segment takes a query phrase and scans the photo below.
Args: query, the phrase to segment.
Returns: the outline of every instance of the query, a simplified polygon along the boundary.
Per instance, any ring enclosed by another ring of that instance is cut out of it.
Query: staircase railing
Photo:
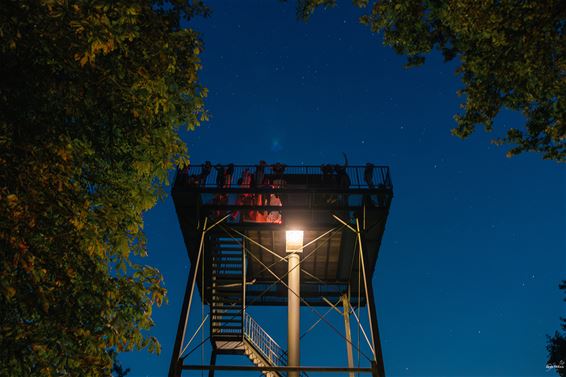
[[[287,366],[287,356],[286,352],[250,315],[246,312],[245,316],[244,327],[244,336],[268,362],[274,366]]]
[[[251,343],[254,347],[261,355],[264,358],[273,366],[288,366],[288,358],[287,353],[263,328],[247,313],[245,313],[244,330],[244,338]],[[309,377],[305,372],[301,372],[300,377]],[[286,373],[277,373],[282,376],[286,376]]]

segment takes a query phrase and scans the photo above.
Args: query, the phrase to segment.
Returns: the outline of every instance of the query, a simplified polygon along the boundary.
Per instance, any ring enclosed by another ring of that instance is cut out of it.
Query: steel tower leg
[[[350,304],[348,294],[343,294],[342,297],[343,312],[345,329],[346,337],[347,342],[346,343],[347,348],[348,366],[350,368],[354,368],[351,331],[349,313],[350,308]],[[355,372],[349,372],[349,377],[355,377]]]
[[[205,218],[198,252],[197,261],[195,264],[191,264],[181,311],[177,332],[169,370],[168,377],[179,377],[181,374],[181,364],[179,363],[186,332],[187,325],[189,320],[189,314],[195,287],[197,274],[197,270],[200,264],[199,262],[203,252],[204,244],[204,239],[207,227],[207,218]]]
[[[210,366],[215,366],[216,362],[216,358],[217,356],[216,352],[213,350],[211,354],[210,362]],[[215,368],[210,368],[209,371],[208,377],[214,377]]]
[[[373,286],[371,279],[368,279],[368,292],[369,300],[368,304],[370,308],[370,314],[372,326],[371,326],[373,342],[373,348],[374,346],[376,360],[375,361],[376,377],[385,377],[384,365],[380,340],[376,311],[374,295]]]
[[[368,278],[366,271],[370,268],[368,259],[365,255],[365,244],[362,237],[358,219],[356,219],[356,226],[359,250],[359,255],[361,259],[362,272],[364,281],[364,288],[366,292],[366,296],[372,343],[374,351],[374,357],[375,359],[372,366],[374,377],[385,377],[384,367],[380,340],[379,335],[378,323],[375,304],[373,285],[372,280]]]

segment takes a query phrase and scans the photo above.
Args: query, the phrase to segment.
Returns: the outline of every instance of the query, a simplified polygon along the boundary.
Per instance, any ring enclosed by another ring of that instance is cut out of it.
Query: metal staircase
[[[231,353],[244,353],[257,367],[268,366],[287,366],[287,353],[244,309],[245,294],[243,288],[245,264],[242,251],[243,239],[238,237],[225,237],[220,236],[209,239],[212,252],[211,303],[211,340],[216,343],[216,347]],[[268,371],[262,371],[266,377],[286,377],[287,373]],[[301,372],[300,377],[308,377],[307,373]]]
[[[211,239],[213,253],[212,258],[211,311],[211,337],[216,340],[241,342],[243,335],[243,289],[242,289],[244,265],[242,251],[242,238],[237,238],[223,237],[219,236]]]

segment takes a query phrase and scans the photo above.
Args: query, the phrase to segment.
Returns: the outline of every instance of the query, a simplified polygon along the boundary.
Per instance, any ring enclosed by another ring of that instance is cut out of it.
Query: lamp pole
[[[286,231],[286,250],[288,262],[288,354],[288,366],[300,366],[300,265],[300,256],[303,246],[303,231]],[[299,373],[296,371],[287,373],[289,377],[298,377]]]

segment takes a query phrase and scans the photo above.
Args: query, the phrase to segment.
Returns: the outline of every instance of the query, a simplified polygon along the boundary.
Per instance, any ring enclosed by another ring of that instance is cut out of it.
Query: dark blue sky
[[[564,165],[541,160],[537,154],[507,159],[504,150],[489,143],[496,134],[486,134],[481,130],[465,141],[449,135],[461,100],[455,93],[461,85],[454,73],[455,63],[447,64],[435,53],[422,68],[404,69],[404,59],[382,44],[381,39],[356,21],[361,12],[347,2],[331,10],[317,12],[307,24],[295,20],[295,4],[274,1],[208,1],[213,10],[212,17],[191,23],[204,38],[202,82],[210,89],[207,105],[212,115],[209,123],[185,135],[192,162],[255,163],[260,159],[291,164],[342,163],[342,152],[346,152],[352,165],[368,162],[391,165],[395,194],[374,280],[385,367],[388,376],[554,376],[555,372],[546,370],[546,336],[559,328],[559,317],[566,312],[557,283],[566,277],[566,171]],[[137,352],[120,357],[134,376],[165,376],[168,369],[189,263],[170,197],[147,214],[145,227],[149,241],[149,256],[145,262],[161,269],[169,292],[169,304],[155,311],[153,332],[164,346],[160,357]],[[345,343],[322,323],[302,341],[302,362],[311,365],[346,365]],[[255,311],[255,317],[283,346],[286,342],[286,311],[277,310]],[[519,115],[507,113],[498,116],[496,129],[523,124]],[[188,333],[192,333],[200,322],[201,312],[197,301]],[[316,318],[304,308],[301,327],[307,329]],[[329,318],[343,332],[342,318],[332,312]],[[218,360],[225,363],[247,363],[242,356]],[[201,363],[201,354],[197,352],[191,361]]]

